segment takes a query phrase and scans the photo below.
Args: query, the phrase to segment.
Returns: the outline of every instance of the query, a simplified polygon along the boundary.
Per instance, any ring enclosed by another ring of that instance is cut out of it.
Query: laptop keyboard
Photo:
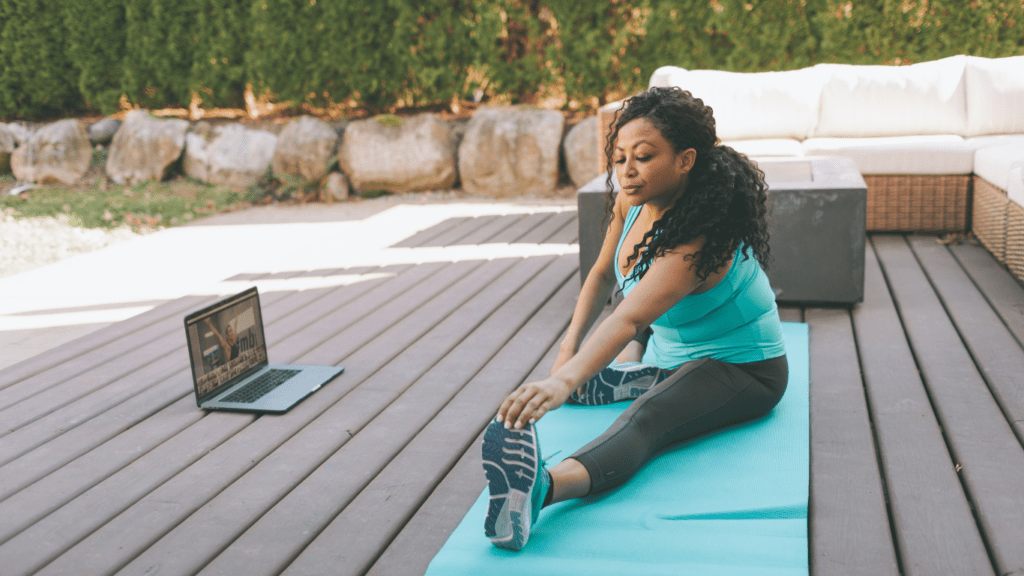
[[[255,379],[220,400],[220,402],[245,403],[252,403],[258,400],[300,372],[302,370],[276,369],[270,369]]]

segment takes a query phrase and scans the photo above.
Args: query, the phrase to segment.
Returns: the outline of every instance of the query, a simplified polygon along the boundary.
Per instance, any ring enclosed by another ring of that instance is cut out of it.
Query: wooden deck
[[[502,397],[519,383],[547,371],[579,290],[576,255],[572,254],[369,268],[244,275],[237,280],[338,277],[337,287],[262,293],[271,361],[345,365],[346,372],[281,417],[205,412],[195,407],[181,318],[215,297],[184,297],[0,372],[0,574],[26,574],[420,574],[485,485],[479,462],[479,435]],[[953,574],[1024,574],[1024,289],[976,245],[945,246],[928,237],[874,236],[868,250],[865,302],[852,310],[784,308],[783,318],[811,325],[811,572],[818,575]],[[486,243],[574,243],[576,236],[574,213],[453,219],[401,242],[405,248]]]

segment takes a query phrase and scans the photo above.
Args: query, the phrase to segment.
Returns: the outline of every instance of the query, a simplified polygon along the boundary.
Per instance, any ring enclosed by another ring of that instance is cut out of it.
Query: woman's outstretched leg
[[[587,469],[591,483],[590,492],[599,492],[621,484],[635,473],[656,452],[667,445],[765,415],[777,404],[785,391],[788,375],[787,358],[783,357],[747,364],[731,364],[709,359],[696,360],[683,365],[670,376],[634,402],[604,433],[571,456]]]

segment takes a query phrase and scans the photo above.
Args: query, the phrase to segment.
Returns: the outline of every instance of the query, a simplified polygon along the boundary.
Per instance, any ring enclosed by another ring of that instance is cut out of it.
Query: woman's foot
[[[572,403],[584,405],[602,405],[624,400],[630,400],[635,399],[666,378],[668,373],[655,366],[636,363],[625,363],[623,364],[614,364],[603,370],[571,394],[567,401]]]
[[[550,476],[541,464],[539,443],[532,424],[528,424],[521,429],[507,429],[500,422],[492,421],[485,432],[482,451],[484,471],[489,484],[490,500],[485,525],[485,533],[495,546],[518,551],[527,543],[532,526],[536,521],[550,487]]]

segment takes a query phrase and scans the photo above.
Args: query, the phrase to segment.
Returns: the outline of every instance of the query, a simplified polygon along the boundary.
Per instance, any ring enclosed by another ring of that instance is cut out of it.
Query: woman
[[[690,93],[674,88],[653,88],[626,101],[617,116],[605,150],[622,190],[613,202],[610,225],[597,261],[588,275],[549,379],[523,384],[504,400],[484,436],[483,457],[491,498],[484,531],[496,546],[518,550],[526,543],[542,506],[610,489],[631,477],[656,451],[669,444],[767,414],[781,399],[789,375],[774,294],[762,269],[768,257],[765,184],[762,173],[745,157],[718,143],[712,111]],[[548,471],[543,465],[533,423],[571,398],[586,404],[637,398],[605,433]],[[581,341],[596,320],[616,283],[625,297],[582,348]],[[642,363],[607,367],[620,353],[633,361],[642,350]],[[650,327],[650,340],[642,343]]]

